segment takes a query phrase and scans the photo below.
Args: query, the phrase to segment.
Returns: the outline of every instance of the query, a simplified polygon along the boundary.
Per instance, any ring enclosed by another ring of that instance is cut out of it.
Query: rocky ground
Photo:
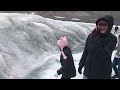
[[[23,13],[30,13],[34,12],[35,14],[40,15],[47,18],[50,18],[58,20],[69,21],[82,22],[95,23],[96,19],[98,19],[100,16],[108,14],[113,15],[115,20],[115,24],[116,24],[120,25],[120,11],[0,11],[0,13],[16,13],[14,12]]]

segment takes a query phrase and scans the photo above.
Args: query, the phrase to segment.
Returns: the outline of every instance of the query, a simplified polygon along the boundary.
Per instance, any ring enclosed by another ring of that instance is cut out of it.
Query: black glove
[[[79,66],[78,70],[79,74],[82,74],[82,67]]]

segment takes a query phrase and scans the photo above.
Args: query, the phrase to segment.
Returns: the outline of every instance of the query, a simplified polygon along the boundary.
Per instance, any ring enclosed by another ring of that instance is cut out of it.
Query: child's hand
[[[54,75],[57,79],[59,75],[56,73]]]

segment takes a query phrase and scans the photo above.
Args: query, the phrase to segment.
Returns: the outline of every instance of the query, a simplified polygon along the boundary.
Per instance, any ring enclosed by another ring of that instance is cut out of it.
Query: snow
[[[55,16],[57,18],[64,18],[66,17]]]
[[[74,20],[79,20],[81,19],[73,18],[71,19]]]
[[[73,51],[73,55],[75,63],[76,70],[77,70],[79,61],[81,57],[86,39],[89,33],[91,33],[94,28],[95,28],[95,24],[93,23],[75,22],[63,21],[55,20],[47,18],[44,18],[38,15],[32,14],[12,13],[0,13],[0,79],[25,79],[23,78],[30,79],[56,79],[53,74],[60,68],[60,64],[59,59],[60,53],[58,48],[56,44],[56,42],[60,37],[65,35],[68,36],[69,46]],[[74,79],[82,79],[83,75],[79,75],[77,71],[77,75]],[[61,76],[60,76],[59,76],[58,80]]]
[[[54,77],[54,75],[59,68],[61,67],[59,59],[59,55],[60,54],[56,55],[52,56],[54,55],[50,56],[53,61],[51,61],[53,62],[49,61],[52,63],[49,63],[48,67],[49,65],[48,69],[44,70],[44,71],[39,73],[39,74],[42,73],[41,77],[39,78],[42,79],[60,79],[61,77],[61,76],[60,74],[58,78]],[[77,54],[73,54],[73,56],[75,64],[76,70],[78,69],[78,65],[80,58],[82,54],[83,53],[79,53]],[[83,75],[82,74],[80,75],[77,70],[77,74],[76,77],[72,78],[73,79],[82,79]],[[34,78],[35,80],[35,77],[31,77]],[[49,59],[50,60],[50,57]]]

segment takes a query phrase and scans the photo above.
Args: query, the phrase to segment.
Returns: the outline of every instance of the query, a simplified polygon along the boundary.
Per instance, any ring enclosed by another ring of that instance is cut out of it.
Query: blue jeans
[[[114,70],[116,75],[118,75],[119,79],[120,77],[120,58],[116,58],[116,56],[113,61],[113,62],[112,66]],[[118,69],[117,67],[118,64]]]

